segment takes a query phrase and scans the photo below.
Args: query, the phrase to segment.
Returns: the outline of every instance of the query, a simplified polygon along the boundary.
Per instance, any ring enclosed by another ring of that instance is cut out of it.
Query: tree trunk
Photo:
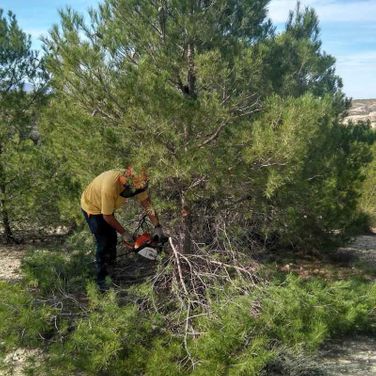
[[[192,232],[193,224],[192,217],[189,205],[186,201],[184,191],[181,194],[181,205],[182,227],[182,242],[183,246],[182,252],[186,254],[191,253],[192,249]],[[192,41],[188,43],[187,50],[187,64],[188,68],[187,77],[187,94],[193,99],[197,99],[196,86],[196,72],[194,58],[194,45]],[[184,126],[184,131],[185,151],[188,152],[188,144],[190,140],[191,136],[189,127],[186,123]],[[191,11],[193,15],[193,8]]]
[[[9,215],[6,205],[6,188],[3,164],[0,161],[0,208],[1,220],[3,225],[6,243],[15,243],[16,241],[13,235],[10,224]],[[1,161],[2,151],[2,147],[0,144],[0,159]]]
[[[5,199],[2,198],[0,201],[1,205],[1,214],[5,237],[6,243],[15,243],[16,241],[13,235],[10,225],[9,216],[8,211],[5,205]],[[4,192],[4,187],[2,184],[0,187],[0,194],[3,198]]]
[[[194,47],[193,43],[189,43],[188,46],[187,54],[188,72],[187,76],[188,86],[188,93],[191,98],[195,98],[197,97],[196,88],[196,73],[194,59]]]

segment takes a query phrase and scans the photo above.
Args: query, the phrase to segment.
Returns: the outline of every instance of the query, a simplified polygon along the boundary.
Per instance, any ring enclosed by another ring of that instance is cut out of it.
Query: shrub
[[[320,375],[322,371],[309,362],[304,362],[304,354],[312,354],[323,342],[331,337],[356,332],[373,333],[376,328],[376,284],[357,280],[326,282],[314,279],[304,281],[290,274],[285,281],[257,285],[242,295],[237,287],[209,288],[211,310],[207,313],[200,311],[190,313],[194,316],[185,333],[185,312],[172,310],[161,313],[148,309],[151,297],[158,307],[160,297],[144,285],[129,289],[124,305],[120,304],[115,290],[101,295],[92,282],[87,287],[88,302],[80,308],[79,314],[73,322],[60,317],[58,335],[53,336],[51,320],[53,310],[37,303],[27,290],[23,291],[21,286],[1,286],[2,302],[11,300],[9,304],[2,304],[0,312],[0,335],[6,339],[7,346],[31,345],[42,346],[40,334],[49,336],[47,360],[36,369],[39,376],[53,372],[56,376],[71,374],[125,376],[135,375],[160,376],[210,375],[254,376],[277,369],[278,364],[293,375]],[[47,291],[47,287],[42,284],[42,292]]]
[[[117,304],[115,291],[111,291],[104,295],[99,293],[93,283],[88,285],[88,295],[89,301],[85,317],[78,320],[75,324],[75,330],[69,335],[64,343],[54,345],[51,349],[51,355],[48,367],[55,369],[55,374],[64,374],[68,370],[72,373],[83,370],[87,375],[109,374],[113,376],[141,374],[146,365],[153,338],[157,335],[159,325],[158,316],[148,317],[140,311],[134,303],[122,307]]]
[[[346,236],[350,230],[354,230],[354,223],[360,221],[358,208],[365,168],[371,160],[371,146],[375,139],[375,135],[369,125],[361,123],[344,125],[338,122],[334,102],[328,97],[316,98],[310,94],[297,98],[270,97],[266,102],[264,110],[257,121],[242,134],[242,142],[246,145],[243,151],[243,159],[248,168],[244,171],[245,181],[252,188],[249,205],[244,207],[244,215],[249,217],[249,213],[259,213],[252,216],[251,221],[259,221],[258,232],[266,239],[272,236],[277,237],[280,244],[300,246],[306,249],[309,247],[317,249],[327,244]]]
[[[69,292],[78,291],[84,291],[88,279],[93,278],[93,274],[95,265],[91,256],[81,252],[77,252],[65,254],[43,250],[39,250],[30,254],[23,259],[21,267],[25,277],[25,281],[30,285],[38,288],[43,295],[59,291]]]
[[[292,355],[315,351],[326,340],[331,337],[356,332],[373,332],[376,327],[376,284],[369,284],[356,280],[335,282],[330,284],[314,279],[307,282],[291,275],[282,283],[259,286],[250,296],[229,296],[213,306],[213,312],[210,316],[198,319],[199,330],[205,333],[192,342],[195,356],[199,359],[197,370],[193,374],[202,375],[206,374],[219,375],[258,375],[263,368],[272,363],[281,349],[289,349]]]
[[[48,336],[53,327],[52,320],[55,310],[48,306],[34,299],[30,292],[24,289],[22,285],[18,284],[10,284],[4,281],[0,281],[0,336],[1,340],[0,345],[1,352],[5,352],[12,348],[19,347],[27,347],[40,346],[44,338]]]

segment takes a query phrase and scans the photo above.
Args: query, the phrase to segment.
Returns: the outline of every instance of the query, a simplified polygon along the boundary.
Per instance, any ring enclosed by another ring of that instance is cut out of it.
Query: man
[[[144,169],[137,174],[130,165],[126,170],[111,170],[104,172],[95,178],[86,188],[81,197],[81,207],[85,218],[92,233],[94,234],[96,242],[96,253],[97,281],[98,287],[102,290],[106,290],[105,280],[109,273],[108,268],[114,266],[116,258],[117,233],[119,233],[125,246],[130,249],[133,248],[133,239],[131,235],[118,221],[114,215],[115,210],[124,205],[129,197],[134,197],[144,209],[155,228],[154,235],[163,236],[163,232],[157,215],[152,205],[147,192],[148,181],[148,177]]]

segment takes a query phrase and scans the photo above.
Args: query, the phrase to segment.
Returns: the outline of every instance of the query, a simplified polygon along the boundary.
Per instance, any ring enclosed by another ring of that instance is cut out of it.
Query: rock
[[[370,120],[372,127],[376,127],[376,99],[357,99],[352,101],[352,107],[348,110],[348,115],[345,119],[345,123],[351,121],[355,122],[360,121],[365,121]]]

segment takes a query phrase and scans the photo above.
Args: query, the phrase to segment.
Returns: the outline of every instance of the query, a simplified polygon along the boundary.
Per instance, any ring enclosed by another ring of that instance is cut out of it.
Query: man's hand
[[[122,239],[124,244],[127,248],[132,249],[134,248],[134,241],[130,233],[126,231],[124,231],[121,235]]]
[[[155,227],[152,235],[153,239],[155,239],[160,240],[165,237],[165,236],[163,232],[162,226],[159,224],[156,226]]]
[[[130,233],[126,231],[123,227],[117,220],[114,215],[103,215],[104,220],[120,234],[122,238],[123,242],[126,247],[126,248],[133,249],[133,245],[134,241]]]

